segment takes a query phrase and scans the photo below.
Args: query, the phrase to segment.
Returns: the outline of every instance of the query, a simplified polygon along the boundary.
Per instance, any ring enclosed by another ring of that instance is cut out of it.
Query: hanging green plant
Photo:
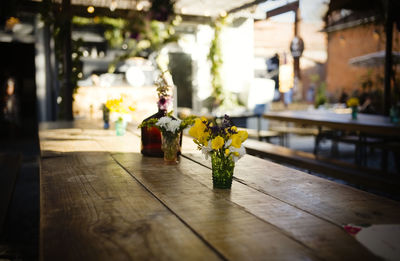
[[[210,49],[208,56],[209,61],[210,59],[211,65],[210,71],[212,78],[211,83],[213,90],[212,94],[213,102],[214,106],[217,106],[221,104],[223,100],[223,89],[221,77],[221,68],[223,63],[220,38],[221,32],[223,28],[226,24],[226,17],[221,16],[215,21],[213,26],[214,28],[214,37],[211,42]]]

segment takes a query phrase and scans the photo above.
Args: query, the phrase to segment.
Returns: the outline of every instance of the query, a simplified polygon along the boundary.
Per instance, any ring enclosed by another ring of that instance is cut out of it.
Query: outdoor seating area
[[[393,0],[201,0],[19,0],[0,3],[0,261],[157,260],[400,260],[400,18],[400,2]]]

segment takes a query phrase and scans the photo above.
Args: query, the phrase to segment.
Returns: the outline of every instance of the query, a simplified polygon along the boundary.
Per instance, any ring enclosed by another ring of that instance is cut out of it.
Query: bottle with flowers
[[[171,112],[166,115],[158,119],[154,118],[142,123],[139,127],[154,127],[158,128],[161,132],[161,148],[163,152],[164,157],[164,161],[168,164],[176,164],[178,161],[178,153],[180,149],[181,134],[183,129],[194,123],[193,117],[188,117],[183,120],[177,119],[171,116]]]
[[[352,112],[351,110],[352,119],[355,120],[357,119],[358,108],[359,104],[359,99],[357,97],[353,97],[347,100],[347,106],[351,108]]]
[[[170,86],[166,78],[166,72],[162,72],[156,82],[157,89],[158,95],[158,100],[157,104],[158,108],[158,112],[143,120],[142,124],[139,126],[141,129],[141,153],[146,156],[155,157],[163,157],[164,155],[161,146],[162,142],[161,137],[161,132],[154,124],[154,119],[157,120],[167,115],[168,106],[171,102],[171,95],[169,94]]]
[[[204,117],[195,119],[194,124],[189,131],[189,134],[194,138],[194,142],[198,145],[198,149],[202,151],[206,159],[211,155],[212,170],[213,188],[230,189],[232,182],[235,164],[239,159],[245,155],[246,151],[242,143],[249,137],[247,131],[240,131],[232,123],[229,116],[225,115],[220,125],[216,122],[209,121]]]
[[[135,109],[131,102],[129,102],[126,95],[121,95],[120,98],[116,99],[110,99],[106,101],[105,107],[108,108],[108,109],[111,114],[111,120],[115,122],[115,128],[117,137],[118,136],[123,136],[125,133],[126,127],[128,122],[132,121],[132,117],[130,113],[134,111]]]

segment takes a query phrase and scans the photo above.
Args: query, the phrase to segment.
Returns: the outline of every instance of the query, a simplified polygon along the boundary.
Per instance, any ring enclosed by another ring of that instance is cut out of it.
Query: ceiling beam
[[[113,18],[119,18],[128,19],[140,14],[147,14],[144,12],[131,9],[117,9],[112,12],[109,8],[103,7],[95,7],[95,12],[91,14],[86,11],[88,6],[80,5],[71,5],[71,14],[74,16],[79,16],[83,17],[92,18],[96,16],[105,16]],[[34,13],[39,13],[42,11],[43,7],[41,2],[27,1],[19,10],[23,12]],[[208,24],[212,22],[210,17],[193,15],[177,14],[181,16],[183,21],[190,22],[195,22],[199,23]],[[61,4],[53,3],[52,6],[52,10],[56,14],[61,11]]]
[[[268,1],[269,0],[258,0],[251,2],[238,7],[232,9],[227,12],[229,14],[237,12],[241,10],[246,9],[255,5]]]
[[[295,1],[295,2],[290,3],[286,5],[276,8],[266,12],[266,19],[270,18],[271,17],[275,16],[291,11],[296,11],[299,7],[299,1]]]

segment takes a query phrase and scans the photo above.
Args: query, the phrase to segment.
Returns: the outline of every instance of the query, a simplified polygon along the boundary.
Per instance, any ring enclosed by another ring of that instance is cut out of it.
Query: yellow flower
[[[225,149],[225,154],[228,155],[229,155],[230,151],[229,149]]]
[[[240,136],[241,140],[241,142],[244,142],[246,139],[247,141],[248,135],[247,131],[238,131],[238,135]]]
[[[234,136],[233,134],[231,138],[232,140],[232,146],[238,148],[242,147],[241,146],[242,140],[240,135],[238,134],[234,134]]]
[[[347,105],[348,107],[352,107],[359,106],[359,99],[357,97],[353,97],[347,100]]]
[[[111,111],[109,112],[114,112],[126,114],[129,113],[129,109],[130,111],[134,111],[135,109],[133,105],[128,105],[127,102],[123,97],[127,96],[125,95],[121,95],[121,98],[117,99],[111,99],[106,101],[106,107]]]
[[[209,132],[204,132],[203,130],[202,135],[199,139],[200,143],[201,143],[205,146],[207,146],[210,135]]]
[[[194,125],[190,128],[189,133],[189,135],[199,140],[199,142],[202,138],[204,141],[205,135],[207,138],[208,134],[209,133],[205,132],[206,126],[203,121],[203,119],[197,118],[196,117]]]
[[[222,136],[218,136],[216,137],[211,141],[211,145],[212,149],[217,150],[223,147],[224,143],[224,138],[220,137]]]

